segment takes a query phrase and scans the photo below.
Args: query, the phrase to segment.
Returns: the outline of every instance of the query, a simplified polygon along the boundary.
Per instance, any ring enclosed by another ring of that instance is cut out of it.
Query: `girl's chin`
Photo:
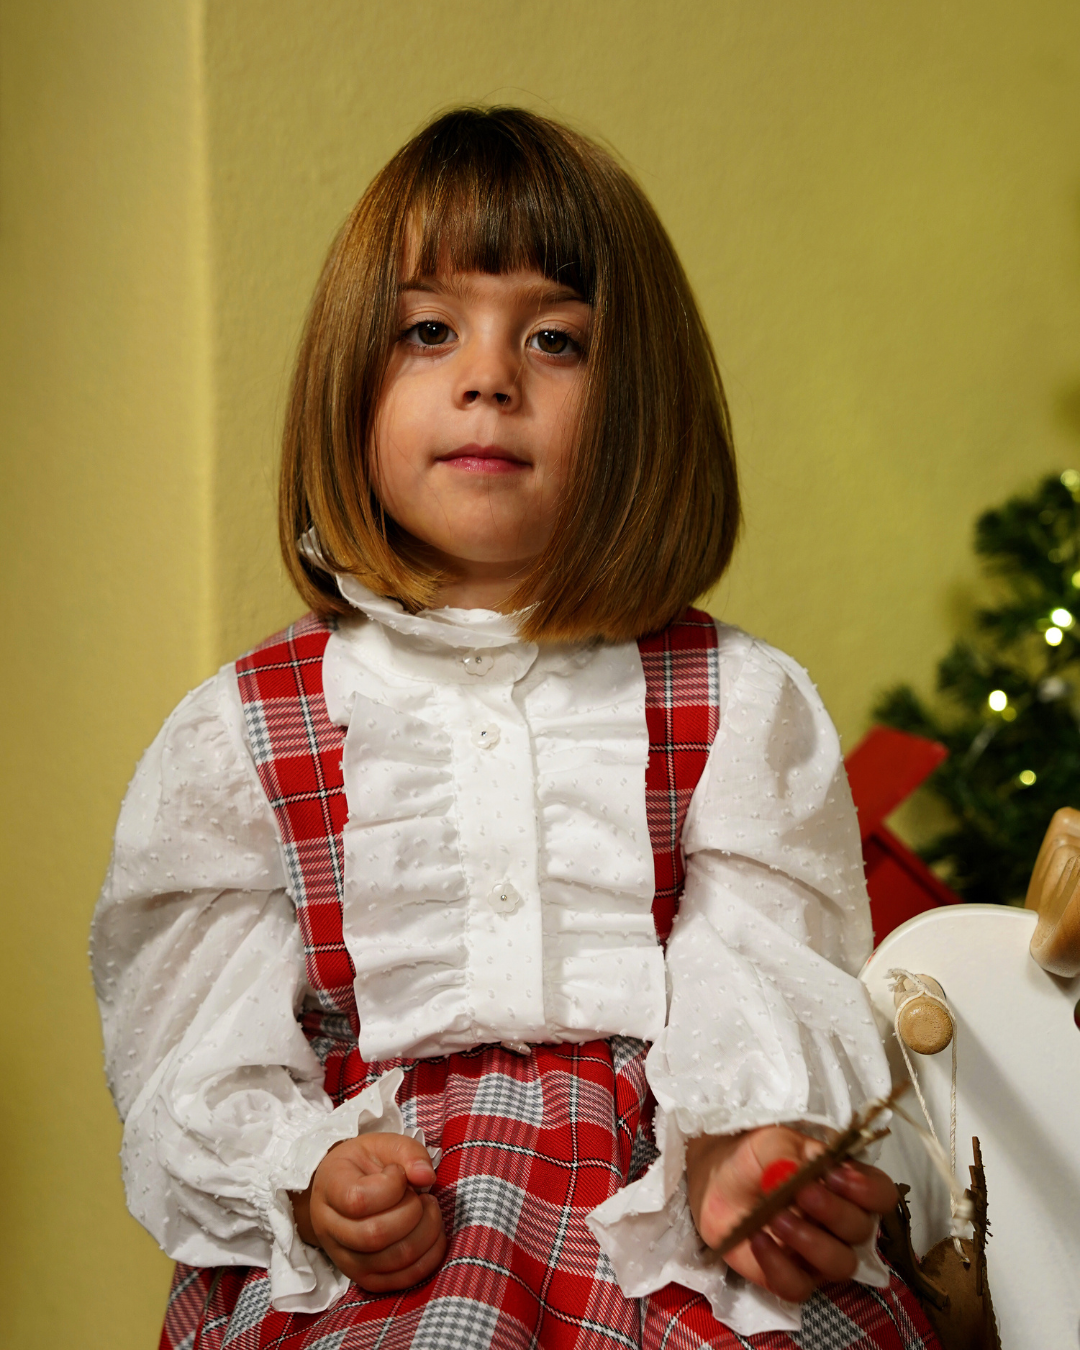
[[[493,581],[503,579],[514,584],[521,580],[541,551],[539,547],[523,556],[520,549],[520,535],[514,540],[515,548],[494,540],[486,546],[478,541],[463,549],[448,540],[443,548],[437,543],[431,545],[435,563],[446,569],[448,573],[462,578],[489,579]]]

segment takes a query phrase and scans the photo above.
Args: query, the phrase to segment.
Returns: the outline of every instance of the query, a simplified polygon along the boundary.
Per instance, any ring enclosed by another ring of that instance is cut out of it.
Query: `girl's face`
[[[378,492],[385,510],[410,534],[428,546],[453,578],[441,590],[438,603],[462,607],[499,608],[549,540],[575,448],[592,309],[574,290],[531,270],[501,274],[449,272],[405,283],[401,293],[398,329],[376,417],[375,451]]]

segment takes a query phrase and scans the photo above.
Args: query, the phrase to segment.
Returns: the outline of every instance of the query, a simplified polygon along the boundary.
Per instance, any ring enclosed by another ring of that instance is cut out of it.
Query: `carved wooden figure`
[[[910,1211],[905,1200],[910,1187],[900,1183],[901,1198],[896,1211],[882,1221],[882,1246],[887,1257],[918,1296],[945,1350],[1002,1350],[986,1269],[986,1242],[989,1235],[985,1178],[978,1138],[972,1138],[974,1162],[970,1169],[971,1187],[966,1191],[974,1210],[972,1239],[959,1239],[959,1246],[949,1237],[938,1242],[919,1260],[912,1249]]]
[[[1031,955],[1047,971],[1067,979],[1080,975],[1080,811],[1063,807],[1055,813],[1040,849],[1026,897],[1026,908],[1039,914],[1030,946]]]

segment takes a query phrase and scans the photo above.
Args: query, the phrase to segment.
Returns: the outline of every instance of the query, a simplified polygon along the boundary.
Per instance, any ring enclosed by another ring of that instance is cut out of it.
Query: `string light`
[[[1054,608],[1050,616],[1054,624],[1063,629],[1071,627],[1074,621],[1074,617],[1066,608]]]
[[[1044,637],[1047,644],[1055,647],[1061,644],[1063,637],[1063,633],[1060,627],[1052,626],[1045,631]]]
[[[1067,469],[1060,474],[1060,482],[1067,490],[1075,496],[1080,490],[1080,473],[1075,469]]]
[[[1001,712],[1008,706],[1008,696],[1003,690],[997,689],[990,693],[987,700],[990,708],[996,712]]]
[[[1036,781],[1036,775],[1034,771],[1028,769],[1021,771],[1018,775],[1018,780],[1021,785],[1025,787],[1032,786]]]

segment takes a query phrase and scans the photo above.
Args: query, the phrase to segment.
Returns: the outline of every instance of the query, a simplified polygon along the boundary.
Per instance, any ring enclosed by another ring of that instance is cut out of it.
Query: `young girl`
[[[871,942],[858,835],[835,733],[806,674],[786,656],[686,606],[725,571],[737,532],[738,500],[727,413],[711,345],[670,242],[640,190],[606,153],[562,127],[516,109],[451,112],[412,140],[375,179],[331,250],[309,317],[287,417],[281,491],[281,546],[309,614],[184,699],[140,764],[121,813],[112,864],[95,920],[94,959],[112,1089],[125,1125],[122,1161],[131,1210],[178,1263],[163,1347],[736,1347],[917,1347],[935,1343],[913,1298],[873,1253],[876,1218],[896,1201],[890,1180],[870,1167],[843,1165],[721,1262],[709,1250],[760,1197],[766,1168],[812,1155],[812,1137],[888,1087],[884,1058],[855,971]]]

